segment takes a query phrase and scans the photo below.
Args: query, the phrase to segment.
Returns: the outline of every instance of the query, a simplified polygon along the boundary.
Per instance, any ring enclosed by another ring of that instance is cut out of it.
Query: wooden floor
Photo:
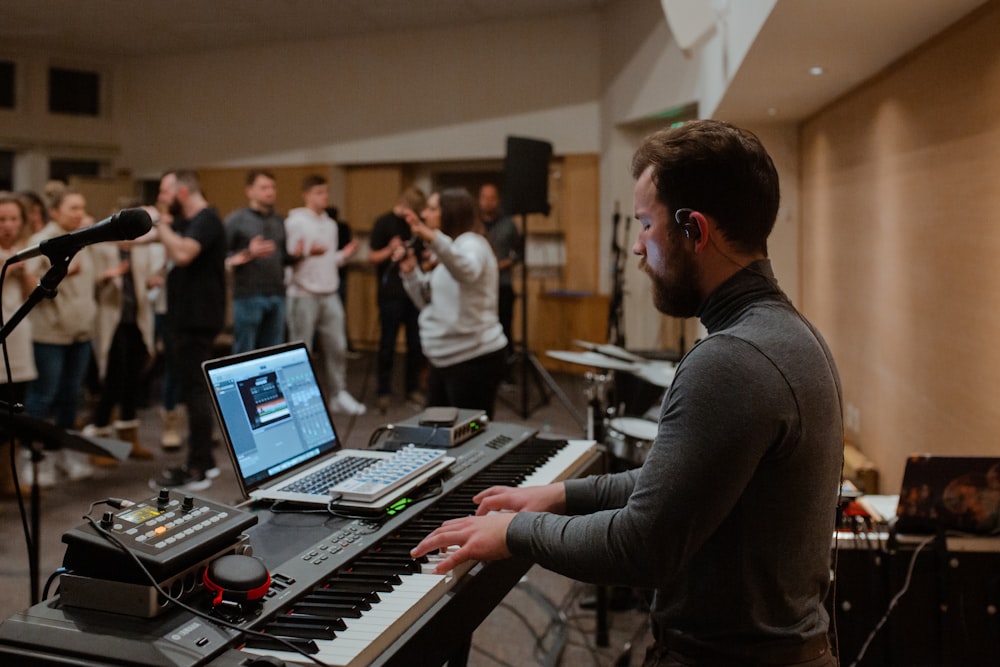
[[[580,604],[593,596],[593,589],[535,566],[474,634],[470,665],[640,665],[643,648],[648,641],[647,617],[639,600],[633,609],[610,612],[609,647],[595,647],[594,613]],[[141,410],[141,437],[144,445],[158,453],[153,461],[128,461],[115,468],[99,469],[92,480],[65,483],[44,493],[41,504],[40,567],[42,584],[60,566],[63,552],[61,534],[80,523],[91,502],[112,496],[141,501],[152,496],[147,480],[164,466],[182,463],[182,453],[165,454],[159,449],[160,425],[159,412],[154,406]],[[526,424],[541,431],[574,438],[583,438],[588,384],[578,375],[558,374],[551,383],[533,376],[528,386],[528,415],[523,417],[521,382],[502,388],[494,420]],[[380,414],[375,403],[375,355],[367,353],[349,362],[348,379],[350,393],[368,405],[368,413],[357,418],[335,417],[338,433],[348,447],[365,447],[370,434],[380,425],[408,418],[420,409],[397,394],[385,414]],[[0,620],[30,605],[29,574],[24,535],[16,501],[8,499],[0,500]],[[223,473],[203,495],[222,502],[236,503],[239,494],[228,457],[219,450],[216,461]],[[543,402],[542,387],[549,398]]]

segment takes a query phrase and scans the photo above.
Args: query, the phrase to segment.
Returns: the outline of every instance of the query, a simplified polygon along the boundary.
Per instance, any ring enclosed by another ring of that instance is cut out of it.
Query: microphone
[[[141,208],[122,209],[123,210],[93,225],[46,240],[17,252],[7,260],[6,264],[17,263],[43,254],[53,262],[71,255],[87,245],[108,241],[117,241],[134,239],[148,232],[152,226],[152,221],[148,212]]]

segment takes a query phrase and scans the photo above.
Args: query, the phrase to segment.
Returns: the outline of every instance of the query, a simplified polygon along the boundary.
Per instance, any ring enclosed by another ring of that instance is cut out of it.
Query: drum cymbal
[[[654,385],[664,388],[669,388],[676,372],[676,365],[670,362],[660,361],[646,361],[644,364],[638,365],[636,370],[631,373]]]
[[[610,344],[597,344],[579,340],[574,340],[573,344],[588,350],[597,352],[617,359],[635,363],[645,362],[645,358],[630,352],[622,347]]]
[[[561,361],[610,370],[617,370],[626,371],[632,373],[637,373],[638,368],[635,364],[592,351],[582,352],[555,350],[546,351],[546,355]]]

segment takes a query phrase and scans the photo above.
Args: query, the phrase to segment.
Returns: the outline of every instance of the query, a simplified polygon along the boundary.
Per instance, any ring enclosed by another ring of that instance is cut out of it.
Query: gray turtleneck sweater
[[[831,542],[842,462],[843,438],[839,377],[825,342],[794,308],[776,285],[769,262],[763,259],[729,278],[706,299],[698,315],[709,333],[682,360],[660,410],[658,432],[644,465],[636,470],[566,482],[567,514],[519,513],[511,523],[506,536],[511,553],[578,580],[656,589],[651,614],[657,641],[750,656],[775,648],[791,648],[827,634],[828,618],[822,603],[829,585]]]

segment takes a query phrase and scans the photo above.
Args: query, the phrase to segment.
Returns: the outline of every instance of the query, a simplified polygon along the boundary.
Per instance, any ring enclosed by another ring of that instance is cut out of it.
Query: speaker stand
[[[540,362],[537,356],[528,346],[528,282],[526,253],[522,251],[520,268],[521,276],[521,339],[512,358],[509,363],[515,368],[520,368],[519,386],[520,394],[520,416],[525,420],[536,410],[543,405],[548,405],[551,396],[555,395],[578,424],[582,430],[586,430],[587,418],[576,409],[572,402]],[[522,224],[522,243],[527,244],[527,213],[519,213]],[[532,406],[530,387],[532,381],[538,394],[538,401]],[[501,399],[513,409],[517,410],[518,406],[510,403],[501,395]]]

